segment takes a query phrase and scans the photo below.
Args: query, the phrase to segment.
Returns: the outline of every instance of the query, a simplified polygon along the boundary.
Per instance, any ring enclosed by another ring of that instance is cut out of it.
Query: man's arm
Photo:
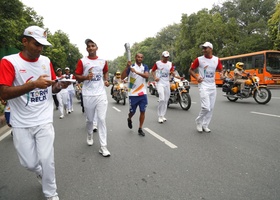
[[[126,66],[122,72],[121,77],[121,79],[125,79],[128,75],[127,72],[131,65],[131,61],[128,61]]]
[[[45,89],[50,86],[54,83],[54,81],[47,79],[48,75],[41,75],[37,80],[28,82],[22,85],[18,86],[12,86],[0,85],[0,98],[4,100],[7,100],[15,98],[23,95],[35,89],[36,88]]]

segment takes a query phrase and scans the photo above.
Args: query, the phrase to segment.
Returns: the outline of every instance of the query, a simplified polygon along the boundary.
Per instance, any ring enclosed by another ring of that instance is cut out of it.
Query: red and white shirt
[[[10,124],[14,127],[22,128],[35,126],[51,122],[53,122],[53,107],[52,90],[51,86],[45,89],[41,89],[37,88],[19,97],[8,100],[9,102],[11,114],[10,119]],[[40,75],[48,75],[50,80],[55,80],[56,76],[49,58],[41,55],[38,59],[34,60],[28,60],[23,57],[22,53],[2,57],[4,58],[1,60],[0,69],[0,85],[13,86],[19,86],[31,81],[34,81],[38,79]]]
[[[199,76],[203,78],[203,81],[197,85],[199,86],[197,87],[210,88],[216,88],[215,78],[215,74],[216,70],[222,70],[222,66],[221,62],[219,58],[215,56],[213,56],[210,58],[208,58],[203,55],[195,59],[191,66],[191,69],[196,70],[194,69],[198,69]]]
[[[172,63],[173,62],[168,61],[165,63],[160,60],[161,61],[157,61],[152,68],[152,71],[156,71],[156,77],[159,78],[159,81],[156,83],[159,84],[166,86],[170,85],[169,79],[171,70],[172,71],[174,71],[174,67]]]
[[[77,66],[75,72],[77,75],[81,75],[86,76],[90,73],[93,73],[93,77],[92,80],[87,80],[83,81],[83,83],[82,92],[83,96],[96,96],[104,94],[106,94],[106,92],[103,79],[104,74],[108,72],[108,65],[106,60],[100,59],[97,57],[93,59],[87,58],[89,57],[84,57],[78,61]]]

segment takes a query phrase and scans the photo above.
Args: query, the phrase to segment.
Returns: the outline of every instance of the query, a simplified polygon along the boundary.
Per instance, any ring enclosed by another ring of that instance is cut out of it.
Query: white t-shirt
[[[16,98],[10,99],[9,102],[11,114],[10,120],[10,124],[14,127],[20,128],[31,127],[52,122],[53,122],[53,107],[52,90],[52,86],[45,89],[41,89],[37,88],[27,93]],[[45,74],[49,75],[49,79],[52,79],[52,66],[50,60],[46,57],[41,55],[38,60],[33,62],[25,60],[18,54],[14,54],[2,58],[8,61],[8,62],[1,60],[1,72],[5,75],[6,72],[2,70],[3,69],[11,66],[14,68],[15,76],[11,86],[19,86],[24,84],[28,82],[37,80],[39,76]],[[6,85],[11,85],[6,79],[4,80],[1,76],[0,83]]]
[[[106,94],[105,86],[104,85],[103,74],[107,72],[108,70],[108,66],[106,61],[97,57],[96,59],[89,59],[88,57],[84,57],[78,62],[76,72],[79,75],[81,71],[83,76],[87,76],[89,73],[93,73],[93,76],[92,80],[87,80],[83,81],[83,83],[82,92],[83,96],[96,96]]]
[[[198,69],[199,76],[203,78],[203,81],[197,85],[199,86],[197,87],[208,88],[216,88],[215,77],[215,73],[217,69],[222,70],[222,66],[220,62],[218,57],[214,56],[211,57],[213,58],[207,58],[204,56],[199,56],[194,62],[192,66],[192,69]],[[199,66],[194,66],[196,64]]]
[[[167,86],[171,85],[170,84],[169,79],[170,81],[170,74],[172,67],[172,63],[169,61],[168,61],[165,63],[164,63],[160,60],[161,61],[157,61],[154,66],[153,65],[152,71],[156,71],[156,77],[159,78],[159,82],[158,80],[157,84]]]
[[[74,89],[73,83],[71,83],[67,88],[68,91],[73,91]],[[74,79],[75,81],[75,76],[74,78],[73,74],[69,74],[69,75],[64,74],[65,77],[68,76],[70,77],[66,79]]]
[[[146,79],[139,75],[130,71],[130,68],[133,68],[138,72],[140,73],[149,72],[149,70],[148,66],[142,64],[139,66],[136,64],[134,64],[129,68],[128,69],[127,74],[129,74],[128,79],[128,95],[131,96],[141,96],[147,94],[146,85]]]

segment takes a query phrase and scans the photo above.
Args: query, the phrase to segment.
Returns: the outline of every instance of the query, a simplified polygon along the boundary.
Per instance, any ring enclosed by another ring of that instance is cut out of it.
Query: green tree
[[[77,62],[82,56],[76,46],[70,43],[70,41],[68,35],[60,30],[57,30],[53,35],[49,35],[48,39],[52,45],[53,46],[47,47],[46,47],[44,51],[44,55],[48,56],[51,60],[54,67],[55,68],[60,68],[64,69],[65,67],[69,67],[71,72],[74,72],[75,67]]]
[[[280,50],[280,2],[278,2],[276,6],[275,12],[273,13],[272,17],[268,20],[269,34],[270,40],[272,41],[273,45],[273,47],[272,48],[276,50]]]

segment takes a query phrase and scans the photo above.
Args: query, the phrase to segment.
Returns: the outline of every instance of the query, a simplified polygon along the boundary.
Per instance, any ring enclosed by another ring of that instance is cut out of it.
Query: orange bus
[[[260,84],[265,85],[280,85],[280,51],[272,50],[266,50],[262,51],[244,54],[220,58],[224,70],[230,69],[232,75],[233,75],[233,71],[235,68],[235,64],[238,62],[243,62],[244,64],[244,69],[245,71],[250,73],[251,74],[256,74],[260,79]],[[216,72],[216,78],[215,76],[216,85],[220,86],[223,84],[223,80],[221,80],[219,72]],[[191,78],[191,82],[197,84],[197,82],[192,76]]]

